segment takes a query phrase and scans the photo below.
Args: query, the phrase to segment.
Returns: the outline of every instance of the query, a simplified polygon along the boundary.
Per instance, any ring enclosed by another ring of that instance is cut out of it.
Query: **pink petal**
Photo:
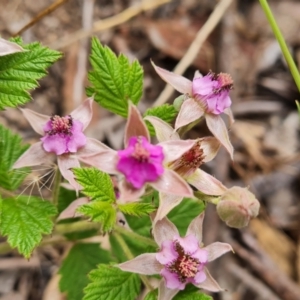
[[[222,195],[227,189],[223,184],[214,177],[200,169],[197,169],[195,173],[186,178],[187,182],[194,186],[196,188],[201,192],[208,195]]]
[[[149,121],[153,126],[155,130],[156,134],[156,136],[159,142],[162,142],[170,140],[180,140],[180,138],[177,132],[174,131],[174,130],[169,124],[158,118],[153,116],[148,116],[143,119]]]
[[[166,284],[164,279],[162,279],[159,286],[158,291],[158,300],[169,300],[173,299],[173,298],[179,291],[179,289],[170,289],[166,287]]]
[[[97,140],[92,138],[87,138],[86,143],[86,145],[78,150],[77,152],[77,156],[87,157],[88,156],[92,156],[98,154],[99,152],[109,150],[110,148],[104,144]]]
[[[165,281],[166,287],[172,290],[184,290],[186,283],[182,283],[179,279],[177,274],[169,271],[167,268],[163,268],[161,272],[161,276],[163,276]]]
[[[175,130],[196,120],[202,117],[204,113],[203,109],[201,107],[194,99],[190,98],[186,100],[185,100],[182,105],[178,115],[175,122]]]
[[[162,79],[168,83],[175,89],[181,93],[191,95],[192,93],[192,82],[186,78],[182,76],[168,71],[157,66],[152,62],[151,62],[155,70]]]
[[[127,124],[126,123],[125,132],[124,142],[125,148],[126,148],[131,137],[135,137],[142,136],[146,137],[147,141],[151,140],[150,139],[150,136],[146,125],[142,118],[141,114],[140,113],[136,107],[130,101],[129,103],[129,108]]]
[[[174,246],[174,242],[171,240],[166,240],[164,241],[163,242],[160,250],[161,251],[156,254],[156,258],[159,263],[163,265],[167,265],[171,263],[176,259],[178,258],[178,253],[175,251]]]
[[[171,162],[181,157],[181,156],[192,148],[196,142],[196,140],[168,140],[170,141],[165,141],[159,144],[159,145],[163,147],[164,157],[165,155],[164,162]]]
[[[28,166],[35,166],[45,164],[52,165],[55,157],[55,155],[51,153],[47,153],[43,148],[42,146],[42,142],[38,142],[32,145],[31,145],[29,149],[19,157],[19,159],[14,163],[13,168],[20,168]]]
[[[25,117],[32,127],[38,134],[43,135],[45,134],[44,129],[45,124],[50,120],[50,116],[45,115],[37,113],[36,112],[29,109],[21,109],[22,112]]]
[[[87,197],[81,197],[72,202],[66,209],[61,212],[56,221],[69,218],[73,218],[75,216],[76,210],[78,207],[84,204],[87,204],[89,201]]]
[[[77,157],[70,154],[65,154],[63,155],[57,156],[59,170],[60,170],[62,176],[73,186],[76,191],[77,192],[83,188],[75,181],[75,179],[73,172],[70,169],[78,167],[80,167],[80,164]]]
[[[207,125],[209,129],[213,134],[220,142],[226,149],[229,153],[232,160],[233,160],[233,147],[231,143],[230,142],[228,132],[225,124],[221,117],[216,115],[210,114],[206,114],[205,116]]]
[[[193,192],[189,185],[187,184],[185,180],[181,178],[178,174],[171,170],[167,169],[165,169],[163,174],[159,178],[156,182],[150,182],[149,184],[155,188],[153,189],[155,189],[161,192],[173,194],[184,197],[189,197],[193,198],[194,197]]]
[[[136,189],[129,183],[128,183],[124,178],[120,184],[119,183],[119,187],[120,197],[119,195],[118,202],[120,203],[133,202],[139,200],[139,199],[145,192],[145,185],[144,187],[140,189]]]
[[[119,173],[116,168],[117,162],[119,158],[118,157],[117,152],[109,148],[106,149],[108,150],[103,150],[97,154],[92,156],[78,156],[78,159],[82,162],[97,168],[104,172],[111,174],[117,174]]]
[[[198,248],[196,252],[193,255],[193,257],[198,259],[202,264],[206,264],[208,261],[208,252],[203,248]]]
[[[83,103],[70,113],[70,114],[74,120],[76,120],[80,121],[83,125],[83,129],[84,131],[89,124],[91,120],[92,116],[92,111],[93,97],[86,99]]]
[[[201,249],[208,251],[208,262],[209,262],[216,259],[217,258],[230,251],[234,252],[233,251],[231,245],[227,244],[228,243],[215,242]]]
[[[0,38],[0,56],[3,56],[11,54],[18,52],[21,52],[25,50],[22,47],[15,43],[9,41],[3,40],[5,39]]]
[[[194,236],[196,235],[191,234],[190,235],[186,235],[186,236],[182,238],[179,236],[175,238],[183,248],[186,253],[192,254],[196,252],[199,248],[198,239]]]
[[[204,282],[197,284],[194,285],[198,287],[199,288],[204,289],[212,292],[216,292],[223,291],[223,290],[219,285],[212,277],[208,270],[206,268],[204,269],[206,276],[206,280]]]
[[[131,272],[146,275],[150,275],[159,274],[162,268],[162,266],[156,259],[156,253],[146,253],[140,255],[129,261],[117,265],[122,271]]]
[[[161,247],[163,242],[167,240],[169,240],[173,241],[174,237],[179,236],[179,233],[175,225],[170,221],[166,218],[161,219],[163,220],[159,220],[154,224],[152,233],[153,233],[154,238],[159,247]]]
[[[163,218],[176,206],[182,201],[183,197],[181,196],[163,193],[159,193],[159,195],[160,203],[157,211],[156,216],[153,223],[155,223]]]
[[[197,238],[199,246],[201,245],[202,241],[203,223],[204,216],[204,212],[202,213],[192,220],[187,230],[186,236],[187,235],[193,235]]]
[[[229,127],[231,127],[235,121],[234,118],[232,111],[230,107],[229,107],[225,109],[224,112],[227,116],[228,114],[229,120]]]
[[[204,271],[199,271],[194,278],[194,282],[197,284],[201,283],[206,280],[207,276],[206,278],[206,275]]]
[[[203,161],[205,163],[210,161],[215,157],[219,150],[221,145],[219,141],[216,138],[212,137],[211,137],[200,138],[201,142],[201,148],[205,157]]]

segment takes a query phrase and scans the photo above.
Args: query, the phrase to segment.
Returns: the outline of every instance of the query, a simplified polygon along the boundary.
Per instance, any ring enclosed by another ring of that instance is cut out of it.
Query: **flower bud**
[[[180,109],[184,101],[186,96],[185,95],[181,95],[176,98],[175,99],[173,103],[174,107],[177,111],[180,111]]]
[[[219,216],[229,227],[240,228],[247,226],[251,218],[253,218],[257,216],[259,212],[260,204],[259,202],[251,192],[247,188],[243,188],[235,186],[227,190],[221,197],[220,201],[217,205],[217,212]]]

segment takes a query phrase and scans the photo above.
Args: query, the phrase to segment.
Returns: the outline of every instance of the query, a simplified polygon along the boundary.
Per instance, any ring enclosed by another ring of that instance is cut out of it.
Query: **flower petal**
[[[45,134],[44,129],[45,124],[50,120],[50,116],[45,115],[37,113],[36,112],[29,109],[21,109],[22,112],[25,117],[32,127],[38,134],[43,135]]]
[[[166,284],[164,279],[162,279],[159,286],[158,291],[158,300],[169,300],[173,299],[173,298],[179,291],[179,289],[170,289],[166,287]]]
[[[80,167],[80,164],[77,157],[70,154],[66,154],[58,156],[57,155],[58,165],[59,169],[63,177],[73,186],[77,193],[79,193],[77,192],[83,188],[75,181],[75,178],[73,172],[69,169],[73,168]]]
[[[161,271],[160,275],[164,277],[166,287],[172,290],[184,290],[186,284],[184,281],[184,283],[180,281],[177,274],[173,272],[171,272],[166,268],[165,268]]]
[[[229,107],[225,109],[224,112],[227,116],[228,114],[229,120],[229,126],[230,128],[235,121],[234,118],[232,111],[230,107]]]
[[[136,106],[129,102],[128,104],[129,106],[128,119],[126,124],[124,141],[125,149],[127,146],[130,138],[133,137],[144,136],[147,140],[148,141],[150,140],[150,136],[146,125],[142,118],[142,117]]]
[[[170,140],[180,140],[179,134],[176,132],[174,130],[170,125],[157,117],[153,116],[148,116],[143,119],[149,121],[153,126],[155,130],[156,134],[156,136],[159,142],[162,142]]]
[[[181,93],[191,95],[192,93],[192,82],[186,78],[180,75],[168,71],[157,66],[151,61],[152,64],[155,70],[162,79],[171,85],[175,89]]]
[[[146,253],[138,256],[133,259],[115,266],[119,267],[122,271],[123,271],[136,273],[146,275],[152,275],[161,273],[162,265],[157,261],[156,257],[156,253]]]
[[[207,290],[213,292],[217,292],[225,290],[221,288],[217,282],[213,279],[211,275],[207,269],[208,268],[204,268],[204,269],[206,276],[206,280],[198,284],[193,284],[199,288]]]
[[[82,162],[97,168],[104,172],[111,174],[117,174],[119,173],[116,168],[118,157],[117,152],[109,148],[106,149],[108,150],[104,150],[95,155],[91,156],[78,156],[78,159]]]
[[[185,180],[181,178],[178,174],[171,170],[167,169],[165,169],[163,174],[161,175],[157,181],[153,182],[149,182],[149,184],[155,188],[157,190],[161,192],[172,194],[174,194],[178,196],[189,197],[194,197],[193,192],[191,188],[186,182]]]
[[[193,235],[197,238],[199,246],[201,245],[202,241],[203,223],[204,215],[205,215],[203,211],[202,213],[197,216],[197,217],[192,220],[187,230],[186,236],[187,235]]]
[[[197,169],[194,173],[186,178],[187,182],[194,186],[196,188],[201,192],[208,195],[222,195],[227,189],[221,182],[214,177],[200,169]]]
[[[120,194],[118,200],[119,203],[133,202],[139,200],[140,197],[144,194],[145,190],[145,186],[139,189],[135,189],[130,183],[128,183],[124,178],[121,183],[119,185],[119,190]]]
[[[196,120],[200,118],[204,115],[204,111],[198,103],[194,99],[190,98],[186,100],[185,100],[182,105],[178,115],[175,122],[175,130]]]
[[[159,145],[163,147],[164,153],[165,159],[164,157],[164,162],[171,162],[179,158],[185,153],[191,149],[195,144],[197,140],[168,140],[170,141],[165,141],[159,144]]]
[[[212,261],[226,253],[230,251],[234,252],[233,251],[232,246],[226,243],[216,242],[215,242],[201,249],[208,251],[208,262]]]
[[[28,166],[35,166],[45,164],[52,164],[55,157],[55,155],[50,153],[48,153],[44,150],[42,146],[42,142],[38,142],[32,145],[31,145],[29,149],[24,153],[19,158],[14,164],[12,168],[20,168]]]
[[[85,157],[95,155],[102,151],[105,151],[110,149],[110,148],[101,142],[93,138],[87,138],[86,143],[86,145],[78,150],[77,152],[77,156],[80,156]]]
[[[159,247],[161,247],[163,242],[167,240],[169,240],[173,241],[174,237],[179,235],[178,229],[176,227],[169,219],[165,217],[161,220],[159,220],[154,224],[152,233],[153,233],[154,238]]]
[[[17,44],[13,42],[8,41],[4,39],[0,38],[0,56],[3,56],[11,54],[18,52],[21,52],[25,50],[20,46]]]
[[[77,199],[72,202],[71,203],[68,207],[61,212],[56,221],[69,218],[73,218],[75,216],[76,210],[78,207],[84,204],[87,204],[89,201],[87,197],[82,197]]]
[[[74,110],[70,113],[70,114],[74,120],[76,120],[80,121],[83,125],[83,129],[84,131],[89,124],[91,120],[92,116],[92,107],[93,101],[94,99],[92,97],[85,100],[85,101]]]
[[[203,151],[204,158],[203,161],[205,163],[210,161],[215,157],[219,150],[221,145],[219,141],[216,138],[212,137],[206,137],[200,139],[201,143],[201,148]]]
[[[182,201],[183,197],[181,196],[163,193],[159,193],[159,198],[160,203],[154,220],[153,223],[155,223],[163,218],[176,206]]]
[[[229,139],[229,137],[227,129],[225,124],[221,117],[221,116],[210,114],[206,114],[205,117],[207,125],[209,129],[213,134],[220,142],[226,149],[229,153],[232,160],[233,160],[233,147]]]
[[[192,234],[188,235],[186,235],[186,236],[182,238],[179,236],[176,237],[176,239],[182,247],[183,248],[185,253],[193,254],[194,253],[199,249],[198,239]]]
[[[163,265],[167,265],[171,263],[178,258],[178,254],[175,250],[174,246],[174,242],[171,240],[166,240],[162,243],[160,251],[157,253],[156,254],[156,258],[159,263]]]

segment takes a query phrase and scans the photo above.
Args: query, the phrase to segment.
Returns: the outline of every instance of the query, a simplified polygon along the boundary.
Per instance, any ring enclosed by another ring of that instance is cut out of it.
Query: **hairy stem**
[[[58,202],[59,193],[61,180],[61,174],[59,168],[57,168],[55,175],[53,191],[52,199],[52,203],[56,206],[57,206]]]

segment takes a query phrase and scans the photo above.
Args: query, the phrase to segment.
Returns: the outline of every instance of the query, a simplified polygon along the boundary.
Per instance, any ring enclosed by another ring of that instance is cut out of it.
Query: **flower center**
[[[225,73],[218,73],[220,74],[211,73],[212,79],[213,80],[218,81],[218,88],[214,88],[213,92],[216,94],[217,94],[225,90],[229,91],[230,90],[233,88],[233,82],[232,78],[229,74]]]
[[[143,147],[142,143],[140,138],[138,138],[137,142],[134,146],[134,150],[131,156],[140,162],[148,162],[150,155],[149,151]]]
[[[190,150],[185,153],[178,159],[170,163],[169,166],[170,167],[175,171],[182,176],[187,176],[195,172],[198,167],[203,163],[204,157],[204,153],[201,147],[201,142],[199,139]]]
[[[69,115],[70,116],[61,117],[57,115],[50,117],[50,119],[51,125],[50,123],[51,128],[52,129],[45,132],[49,135],[61,134],[70,135],[72,134],[71,131],[73,124],[73,120],[71,116]]]
[[[198,269],[201,263],[198,259],[194,258],[189,254],[185,252],[183,248],[178,241],[175,241],[174,244],[175,251],[179,254],[178,255],[177,259],[167,266],[170,272],[175,273],[176,273],[180,282],[185,283],[187,279],[192,278],[194,278],[198,271]]]

